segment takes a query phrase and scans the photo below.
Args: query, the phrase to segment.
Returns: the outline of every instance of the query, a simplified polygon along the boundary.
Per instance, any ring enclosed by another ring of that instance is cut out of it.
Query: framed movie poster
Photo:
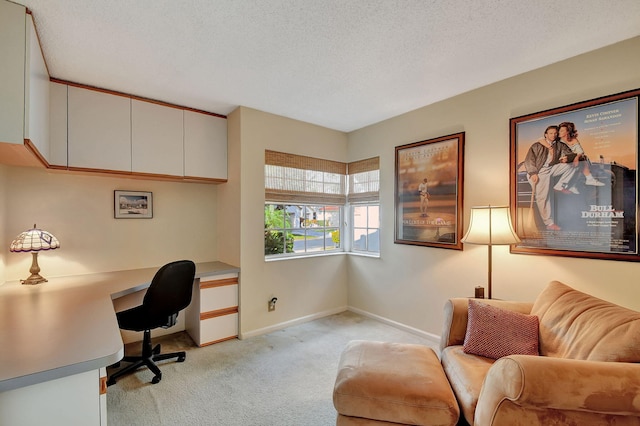
[[[395,147],[395,243],[427,246],[461,250],[462,246],[461,240],[463,203],[463,154],[465,133],[459,133]]]
[[[638,249],[638,130],[640,89],[510,119],[511,157],[510,171],[511,181],[511,208],[515,230],[523,242],[510,247],[512,252],[633,261],[640,260]]]

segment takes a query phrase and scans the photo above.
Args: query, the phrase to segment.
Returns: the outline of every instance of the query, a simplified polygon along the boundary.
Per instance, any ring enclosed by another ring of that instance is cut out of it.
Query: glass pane
[[[325,238],[326,250],[332,250],[339,249],[341,245],[340,240],[340,233],[339,229],[335,228],[329,228],[326,234],[329,238]]]
[[[368,206],[368,227],[371,228],[380,228],[380,224],[379,205],[372,205]]]
[[[374,230],[370,230],[368,236],[368,245],[367,250],[370,252],[374,252],[379,253],[380,251],[380,231],[381,230],[378,229]]]
[[[367,234],[365,229],[354,229],[353,248],[353,250],[364,251],[366,250],[367,246]]]
[[[285,252],[285,246],[284,241],[283,232],[279,231],[275,231],[265,230],[265,255],[269,255],[280,254]]]
[[[284,228],[293,228],[297,227],[299,222],[300,208],[297,206],[289,205],[284,206],[285,224]]]
[[[353,206],[353,226],[356,227],[363,228],[367,227],[367,206]]]
[[[326,225],[324,226],[339,228],[341,223],[340,214],[340,206],[326,206],[324,209],[324,217]]]
[[[284,227],[284,207],[281,205],[265,204],[265,229],[280,229]]]
[[[306,250],[306,236],[304,230],[303,231],[299,231],[291,235],[291,239],[292,245],[290,253],[304,253]]]

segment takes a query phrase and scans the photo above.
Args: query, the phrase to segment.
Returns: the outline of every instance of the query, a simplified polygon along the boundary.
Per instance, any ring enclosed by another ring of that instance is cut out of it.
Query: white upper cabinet
[[[14,3],[0,0],[0,142],[18,145],[23,145],[25,139],[30,140],[44,158],[49,156],[49,77],[34,27],[32,16],[26,13],[26,7]]]
[[[184,110],[184,149],[185,169],[184,173],[186,177],[200,177],[227,180],[227,120],[220,117]]]
[[[49,121],[50,125],[49,131],[50,135],[50,150],[49,163],[54,166],[67,166],[67,97],[68,85],[54,82],[50,82],[50,87],[49,91],[50,95],[50,117]]]
[[[26,57],[28,61],[27,69],[29,74],[25,82],[25,95],[27,102],[25,117],[25,139],[29,139],[36,147],[43,156],[48,160],[50,156],[50,151],[49,141],[50,137],[49,130],[49,102],[50,98],[49,87],[49,77],[47,69],[42,53],[31,15],[29,14],[26,21],[27,23],[27,52]]]
[[[25,57],[26,35],[26,7],[16,4],[3,1],[0,4],[0,59],[0,77],[0,127],[0,141],[7,143],[18,144],[22,145],[24,141],[25,83]]]
[[[123,171],[131,172],[131,99],[127,97],[69,86],[68,91],[68,167]]]
[[[178,176],[183,176],[183,110],[133,99],[131,104],[132,110],[131,128],[132,138],[132,172],[160,174]]]

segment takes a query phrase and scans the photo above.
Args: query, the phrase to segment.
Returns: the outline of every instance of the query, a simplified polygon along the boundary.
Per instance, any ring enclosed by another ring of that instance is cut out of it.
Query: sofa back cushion
[[[539,345],[540,355],[555,357],[599,361],[640,362],[640,313],[622,307],[578,291],[557,281],[552,281],[537,298],[530,313],[539,317]]]

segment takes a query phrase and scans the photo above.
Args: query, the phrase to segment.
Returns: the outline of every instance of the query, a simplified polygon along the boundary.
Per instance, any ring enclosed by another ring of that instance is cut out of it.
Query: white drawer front
[[[232,337],[236,337],[238,334],[238,313],[234,313],[203,320],[201,321],[200,338],[200,345],[204,345]]]
[[[226,308],[238,306],[238,284],[228,285],[203,289],[200,290],[200,312],[203,313]]]

